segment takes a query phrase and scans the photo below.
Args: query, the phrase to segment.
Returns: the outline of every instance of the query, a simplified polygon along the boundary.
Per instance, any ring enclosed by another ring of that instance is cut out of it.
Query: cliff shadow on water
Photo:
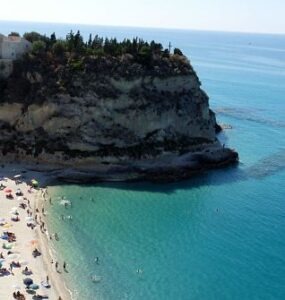
[[[246,166],[242,162],[237,165],[232,165],[220,170],[208,170],[203,173],[196,175],[189,179],[176,182],[166,183],[155,183],[143,181],[125,182],[111,182],[87,184],[79,184],[85,187],[97,186],[121,190],[144,191],[155,193],[171,194],[178,190],[187,190],[197,188],[204,186],[216,186],[251,180],[263,180],[266,178],[282,172],[285,170],[285,149],[281,149],[281,150],[259,160],[254,164],[250,166]],[[55,180],[48,185],[63,185],[70,184],[61,181]]]

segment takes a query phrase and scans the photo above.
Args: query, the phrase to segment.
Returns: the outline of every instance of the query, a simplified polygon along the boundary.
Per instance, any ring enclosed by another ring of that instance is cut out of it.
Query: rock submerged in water
[[[84,67],[79,70],[70,70],[68,65],[41,60],[17,61],[12,76],[0,82],[0,124],[1,128],[0,145],[1,161],[16,161],[30,164],[37,168],[56,169],[55,176],[63,180],[72,181],[142,180],[163,181],[184,179],[204,170],[223,166],[239,161],[237,152],[223,147],[216,138],[216,133],[222,129],[216,122],[215,114],[209,109],[209,98],[201,88],[201,84],[189,61],[183,56],[172,55],[166,60],[154,61],[152,68],[133,63],[131,58],[90,58],[84,62]]]

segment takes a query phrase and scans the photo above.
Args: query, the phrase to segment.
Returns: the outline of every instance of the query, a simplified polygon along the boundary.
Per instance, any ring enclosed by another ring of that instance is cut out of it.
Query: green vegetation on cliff
[[[139,38],[125,39],[120,42],[115,38],[102,38],[97,35],[93,38],[90,33],[89,38],[86,43],[78,30],[75,35],[72,30],[66,37],[66,39],[57,39],[55,33],[48,37],[35,32],[25,33],[24,37],[28,40],[33,43],[33,53],[36,54],[44,52],[49,52],[59,57],[67,55],[67,53],[74,55],[85,56],[95,55],[100,57],[105,56],[119,57],[125,54],[129,54],[133,56],[135,62],[150,66],[154,58],[158,56],[159,57],[170,58],[170,53],[169,49],[164,49],[162,44],[152,41],[149,43]],[[174,54],[181,56],[183,56],[182,50],[174,49]]]
[[[97,35],[93,38],[91,34],[86,42],[78,31],[75,35],[72,31],[63,39],[57,39],[54,33],[49,37],[35,32],[25,33],[24,37],[32,43],[32,50],[14,63],[13,73],[10,78],[0,80],[0,102],[41,103],[48,97],[59,94],[68,94],[72,96],[80,96],[83,88],[93,90],[101,98],[111,97],[115,98],[119,95],[115,89],[105,85],[106,78],[133,80],[137,78],[151,77],[156,78],[166,78],[171,76],[186,75],[192,74],[196,75],[188,60],[179,49],[175,48],[174,53],[170,53],[168,49],[163,49],[162,45],[153,41],[149,43],[141,39],[136,38],[132,40],[126,39],[120,42],[116,38],[104,39]],[[78,78],[83,85],[77,86]],[[96,82],[96,86],[92,83]]]
[[[172,76],[175,72],[181,74],[188,74],[191,69],[189,62],[180,49],[175,48],[173,54],[170,53],[170,49],[164,49],[162,44],[151,41],[150,43],[139,38],[127,39],[119,41],[115,38],[103,38],[96,35],[93,37],[90,33],[89,38],[86,42],[78,30],[75,35],[72,30],[64,39],[57,39],[55,33],[48,37],[35,32],[25,33],[24,37],[32,43],[32,52],[25,56],[22,60],[24,64],[29,64],[39,59],[43,62],[59,64],[69,67],[71,71],[87,71],[111,72],[116,75],[117,74],[122,77],[129,77],[140,76],[146,72],[150,73],[155,76]]]

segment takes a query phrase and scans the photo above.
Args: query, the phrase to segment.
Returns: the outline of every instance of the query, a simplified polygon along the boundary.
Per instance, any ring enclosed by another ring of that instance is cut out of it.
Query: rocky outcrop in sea
[[[215,114],[209,107],[209,98],[202,89],[199,79],[186,57],[182,55],[172,55],[168,58],[154,58],[151,66],[145,66],[134,61],[132,55],[127,54],[120,57],[86,57],[82,59],[76,58],[66,61],[50,59],[48,55],[36,57],[31,55],[14,62],[13,71],[9,78],[1,78],[0,83],[0,160],[27,163],[35,168],[53,170],[53,174],[58,178],[69,181],[145,180],[160,181],[171,181],[187,178],[199,172],[212,168],[216,168],[237,162],[238,153],[222,146],[216,136],[216,131],[220,129],[216,122]]]

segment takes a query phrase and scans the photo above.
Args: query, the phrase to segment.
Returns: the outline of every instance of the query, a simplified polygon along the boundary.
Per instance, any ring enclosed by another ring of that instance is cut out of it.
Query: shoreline
[[[62,278],[63,272],[59,273],[55,268],[55,264],[57,256],[56,250],[53,251],[56,253],[52,253],[52,249],[49,238],[49,233],[48,229],[43,233],[37,226],[36,232],[39,242],[39,246],[43,255],[43,262],[51,281],[54,288],[58,296],[59,296],[64,300],[72,300],[72,293],[69,288],[68,288],[64,278]],[[40,212],[42,208],[45,208],[45,211],[48,211],[48,208],[44,206],[48,199],[46,197],[48,194],[47,190],[48,188],[46,185],[44,188],[40,188],[38,197],[35,198],[34,205],[34,214],[38,208]],[[43,220],[45,220],[46,226],[48,228],[48,224],[46,216],[41,213],[40,214]],[[50,262],[53,261],[53,263]]]
[[[2,268],[7,269],[0,278],[0,285],[7,288],[0,290],[0,299],[12,299],[14,293],[18,291],[28,300],[33,299],[33,295],[37,294],[46,296],[52,300],[72,300],[72,295],[66,284],[66,279],[55,270],[54,264],[51,264],[51,258],[55,261],[56,257],[52,252],[52,248],[47,236],[46,225],[40,228],[38,220],[42,221],[46,224],[46,217],[40,212],[46,201],[44,195],[46,192],[46,188],[30,189],[29,183],[32,178],[37,178],[41,184],[41,186],[45,186],[48,179],[44,174],[27,170],[24,166],[14,164],[4,166],[0,171],[1,183],[6,186],[0,193],[0,218],[5,220],[0,228],[2,232],[8,231],[15,235],[16,241],[8,242],[1,237],[1,251],[3,259],[1,261]],[[31,294],[26,290],[23,280],[28,277],[32,279],[34,283],[40,287]],[[20,221],[13,221],[10,215],[12,210],[16,210]],[[27,225],[29,214],[34,221],[35,228],[33,230]],[[11,189],[14,199],[7,199],[5,189]],[[34,258],[31,251],[35,248],[39,250],[40,255]],[[16,183],[15,176],[17,173],[23,177],[20,183]],[[23,194],[22,198],[17,197],[15,192],[19,188]],[[21,263],[19,266],[11,266],[11,255],[12,255],[13,261]],[[12,254],[10,255],[4,244],[11,245]],[[25,276],[24,272],[25,266],[33,272]],[[45,283],[49,283],[50,288],[44,287]],[[20,203],[24,204],[25,208],[20,207]]]

